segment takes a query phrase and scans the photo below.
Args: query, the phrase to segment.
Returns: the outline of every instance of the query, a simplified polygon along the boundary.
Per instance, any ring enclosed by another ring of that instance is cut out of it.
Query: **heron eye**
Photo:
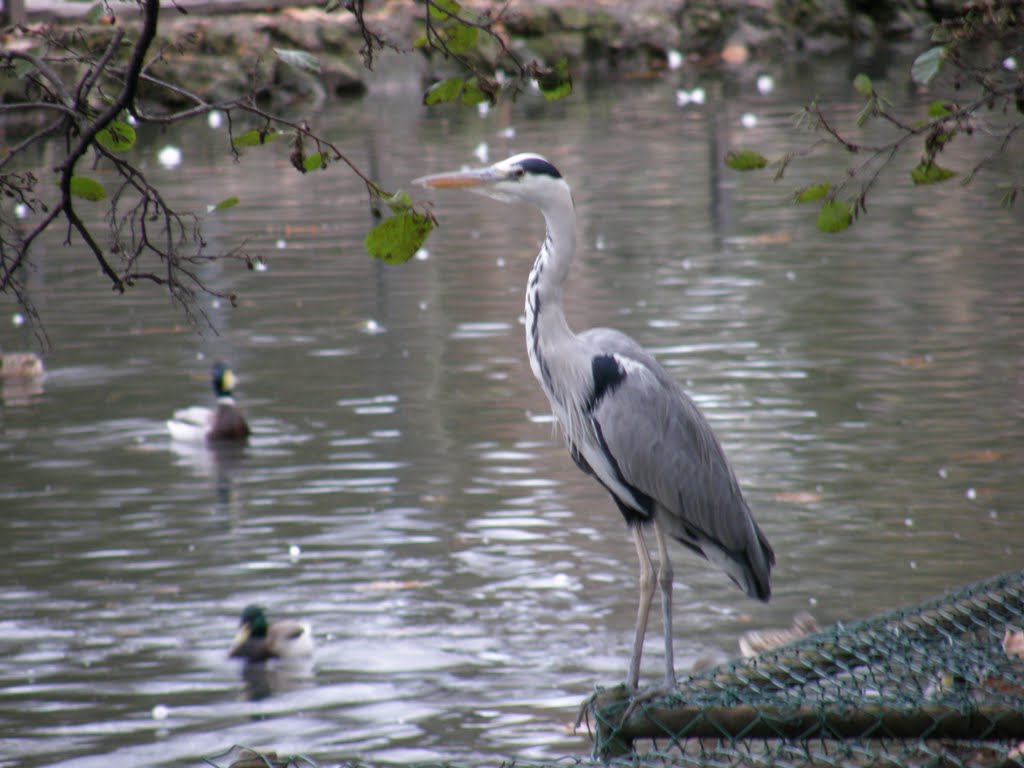
[[[520,179],[524,176],[526,172],[524,168],[520,167],[514,167],[511,172],[511,176],[516,179]]]

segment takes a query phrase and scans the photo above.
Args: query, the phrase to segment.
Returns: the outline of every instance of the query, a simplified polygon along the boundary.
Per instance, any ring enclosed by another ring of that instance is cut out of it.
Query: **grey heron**
[[[771,546],[752,515],[724,453],[705,417],[663,367],[633,339],[613,329],[595,328],[576,334],[569,328],[562,306],[563,289],[576,249],[576,219],[571,189],[558,170],[541,155],[518,154],[486,168],[429,175],[412,182],[432,189],[465,188],[505,202],[525,201],[539,208],[546,222],[546,235],[527,282],[525,309],[526,341],[531,368],[546,395],[575,463],[609,492],[631,531],[640,563],[638,612],[626,685],[631,692],[638,688],[642,649],[655,587],[660,585],[665,657],[665,686],[675,686],[672,634],[672,571],[667,542],[669,536],[720,568],[750,596],[766,602],[770,596],[770,571],[775,559]],[[656,576],[643,529],[652,528],[660,561]]]

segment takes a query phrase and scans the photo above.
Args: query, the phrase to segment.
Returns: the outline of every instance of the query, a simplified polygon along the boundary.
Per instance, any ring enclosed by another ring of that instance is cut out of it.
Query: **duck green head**
[[[219,361],[213,366],[212,373],[212,383],[214,391],[217,397],[231,397],[236,383],[235,376],[231,369],[223,362]]]
[[[260,638],[266,637],[268,629],[268,622],[263,607],[256,605],[249,605],[243,610],[240,620],[240,635],[244,633],[246,639],[250,637]]]

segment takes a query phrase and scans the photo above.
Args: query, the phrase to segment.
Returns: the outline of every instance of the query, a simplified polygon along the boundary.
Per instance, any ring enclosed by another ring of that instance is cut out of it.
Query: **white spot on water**
[[[673,49],[669,49],[667,52],[667,63],[670,70],[676,70],[680,68],[684,59],[683,55],[680,51]]]
[[[210,128],[217,129],[223,125],[224,113],[219,110],[211,110],[207,116],[207,121]]]
[[[169,709],[166,705],[158,704],[153,707],[151,712],[153,720],[165,720],[169,715]]]
[[[180,165],[182,158],[182,152],[180,148],[170,145],[168,145],[159,151],[157,159],[159,163],[166,168],[172,169]]]
[[[743,114],[740,119],[740,122],[743,127],[749,129],[756,127],[759,121],[756,115],[748,112]]]
[[[773,91],[775,86],[774,78],[770,75],[766,74],[762,74],[757,77],[756,83],[756,87],[759,93],[763,94],[767,94]]]
[[[701,87],[697,87],[691,90],[681,89],[676,91],[675,95],[676,105],[679,107],[684,107],[690,105],[701,105],[705,103],[706,99],[706,91]]]

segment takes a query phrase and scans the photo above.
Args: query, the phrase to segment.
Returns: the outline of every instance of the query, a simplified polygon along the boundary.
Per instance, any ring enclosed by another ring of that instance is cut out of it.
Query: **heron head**
[[[515,155],[485,168],[463,170],[426,176],[416,179],[411,183],[427,188],[437,189],[462,188],[505,202],[523,201],[532,203],[543,209],[561,200],[572,200],[568,185],[554,166],[542,156],[530,152]]]

